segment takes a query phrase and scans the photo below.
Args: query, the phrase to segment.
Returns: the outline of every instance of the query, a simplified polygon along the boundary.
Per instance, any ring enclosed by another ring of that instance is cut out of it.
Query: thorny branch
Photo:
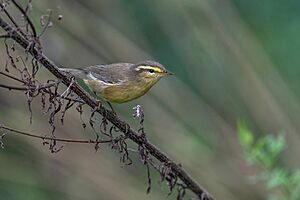
[[[37,80],[34,78],[38,68],[38,62],[48,70],[68,88],[67,95],[58,95],[58,83],[52,87],[43,88],[48,91],[50,104],[46,112],[52,110],[49,122],[53,128],[52,136],[47,138],[29,134],[21,131],[14,130],[4,126],[0,128],[33,137],[50,140],[50,147],[53,152],[61,149],[55,147],[57,141],[68,142],[70,139],[60,139],[55,137],[53,133],[55,129],[54,122],[54,117],[62,108],[62,102],[60,100],[62,96],[67,98],[71,92],[77,94],[81,102],[75,108],[82,115],[82,105],[87,104],[96,112],[103,116],[103,123],[99,126],[106,126],[107,121],[111,122],[113,125],[109,132],[105,134],[111,138],[103,143],[108,142],[112,147],[118,149],[122,154],[123,161],[131,162],[128,153],[126,139],[130,139],[137,144],[140,158],[147,168],[148,178],[148,187],[147,192],[150,192],[151,184],[149,165],[160,171],[162,177],[162,181],[166,180],[170,188],[171,193],[175,185],[181,186],[177,187],[178,193],[177,199],[182,199],[186,189],[191,190],[200,200],[213,200],[214,198],[201,186],[185,171],[181,165],[176,163],[164,153],[146,139],[143,124],[143,118],[141,118],[141,127],[138,132],[131,128],[129,124],[122,120],[113,112],[105,108],[89,95],[70,77],[66,74],[60,71],[58,67],[49,59],[43,54],[39,38],[42,34],[37,34],[33,23],[28,15],[28,8],[24,9],[14,0],[10,0],[13,4],[21,13],[25,23],[23,28],[18,25],[14,19],[6,9],[7,3],[0,2],[0,14],[4,13],[11,23],[10,25],[0,15],[0,26],[6,32],[0,36],[4,41],[9,59],[9,64],[20,72],[21,78],[15,78],[16,81],[25,84],[24,88],[27,88],[28,93],[28,105],[30,110],[31,99],[37,94],[28,92],[32,89],[36,90]],[[21,60],[12,57],[9,49],[14,52],[14,45],[9,48],[6,41],[11,39],[25,49],[25,53],[29,54],[33,57],[32,62],[32,73],[30,73],[26,66],[21,58],[24,65],[24,69],[18,69],[14,62]],[[103,142],[96,133],[97,136],[95,140],[85,141],[87,143],[94,143],[97,150],[98,144]],[[111,140],[113,132],[120,131],[125,135],[119,135],[116,140]],[[45,108],[45,91],[41,94],[43,108]],[[73,105],[72,102],[68,102],[64,108],[64,112]],[[153,160],[153,156],[161,163],[159,167],[156,166]],[[3,146],[3,134],[0,140],[0,145]],[[23,90],[20,88],[12,88],[10,89]],[[46,27],[49,25],[47,21]],[[49,13],[49,19],[51,14]],[[181,182],[178,181],[180,178]]]

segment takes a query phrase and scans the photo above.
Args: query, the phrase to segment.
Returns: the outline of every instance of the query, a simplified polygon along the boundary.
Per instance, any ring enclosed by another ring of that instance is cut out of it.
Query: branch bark
[[[116,115],[112,112],[106,109],[102,106],[100,106],[97,111],[97,112],[103,116],[114,125],[121,131],[131,140],[135,143],[144,147],[148,150],[151,155],[161,162],[170,166],[173,171],[189,189],[199,197],[199,199],[208,200],[214,200],[214,198],[201,186],[185,171],[181,165],[177,164],[157,147],[148,141],[141,137],[139,135],[134,129],[130,128],[129,124],[122,120]],[[71,78],[59,70],[57,66],[38,49],[33,46],[34,42],[37,38],[28,39],[23,36],[23,34],[13,27],[0,17],[0,25],[6,32],[9,36],[28,52],[56,77],[61,80],[68,87],[71,83]],[[70,89],[80,97],[87,104],[92,108],[97,108],[97,101],[88,94],[76,83],[76,82],[72,84]]]

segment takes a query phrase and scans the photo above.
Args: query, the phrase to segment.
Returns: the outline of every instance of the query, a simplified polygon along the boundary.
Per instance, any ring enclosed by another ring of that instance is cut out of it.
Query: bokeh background
[[[138,104],[142,105],[146,116],[145,126],[149,140],[173,158],[176,162],[181,163],[196,180],[218,199],[238,200],[243,199],[265,199],[266,193],[261,183],[251,184],[247,177],[256,171],[244,161],[242,150],[237,139],[236,129],[238,120],[242,119],[258,137],[265,134],[276,134],[282,130],[286,133],[288,148],[282,153],[281,162],[291,169],[299,168],[300,98],[300,38],[300,2],[296,0],[281,1],[275,0],[151,0],[87,0],[34,0],[32,18],[39,27],[40,16],[50,8],[53,12],[53,26],[41,37],[45,54],[57,64],[64,67],[76,67],[102,63],[123,62],[136,62],[147,59],[153,59],[160,62],[177,75],[162,80],[145,96],[133,102],[114,106],[119,114],[137,128],[139,123],[132,118],[132,107]],[[147,181],[146,169],[138,160],[138,156],[132,153],[133,165],[127,166],[119,162],[119,155],[104,144],[96,153],[92,145],[67,144],[58,154],[51,154],[49,150],[41,141],[8,133],[4,140],[5,149],[0,151],[0,198],[13,200],[56,199],[72,200],[91,199],[174,199],[174,196],[167,196],[168,191],[164,184],[159,185],[159,176],[152,170],[153,187],[151,194],[146,195]],[[33,102],[33,124],[29,125],[29,114],[25,95],[21,92],[13,92],[1,88],[0,103],[0,123],[22,130],[42,135],[50,135],[49,114],[43,114],[39,99]],[[57,137],[79,138],[89,138],[94,135],[89,128],[83,130],[79,116],[74,108],[66,114],[65,125],[61,126],[58,116],[56,133]],[[4,70],[6,59],[4,45],[1,44],[0,53],[1,70]],[[41,80],[54,79],[52,75],[43,68],[38,73]],[[82,119],[88,122],[90,109],[86,108]],[[13,83],[4,77],[0,77],[1,83]],[[188,194],[186,200],[194,196]],[[63,16],[62,20],[58,20],[59,15]]]

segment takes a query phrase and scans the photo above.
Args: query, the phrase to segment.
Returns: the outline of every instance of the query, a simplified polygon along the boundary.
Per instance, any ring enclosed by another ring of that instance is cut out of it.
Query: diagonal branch
[[[141,137],[139,135],[134,129],[130,128],[129,124],[122,120],[116,115],[113,112],[106,109],[102,106],[99,107],[97,101],[88,94],[75,82],[71,86],[71,90],[79,96],[88,105],[93,108],[98,108],[97,112],[103,116],[119,129],[121,131],[130,139],[135,143],[146,148],[149,152],[154,157],[161,162],[169,165],[172,170],[181,180],[186,186],[189,189],[197,195],[199,199],[204,200],[214,200],[214,198],[201,186],[185,171],[181,165],[177,164],[170,158],[153,144]],[[8,24],[0,17],[0,25],[11,37],[15,41],[26,50],[47,69],[55,76],[59,79],[68,87],[71,83],[71,78],[64,73],[60,71],[58,67],[39,50],[35,47],[30,49],[32,42],[27,39],[20,33],[18,31]]]

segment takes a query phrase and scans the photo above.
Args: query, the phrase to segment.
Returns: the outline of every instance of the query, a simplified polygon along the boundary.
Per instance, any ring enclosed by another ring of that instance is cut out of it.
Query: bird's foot
[[[107,101],[108,104],[110,108],[112,113],[116,116],[117,114],[112,106],[110,102]]]
[[[100,100],[96,100],[96,105],[93,110],[95,110],[95,111],[100,109],[102,105],[102,102]]]

